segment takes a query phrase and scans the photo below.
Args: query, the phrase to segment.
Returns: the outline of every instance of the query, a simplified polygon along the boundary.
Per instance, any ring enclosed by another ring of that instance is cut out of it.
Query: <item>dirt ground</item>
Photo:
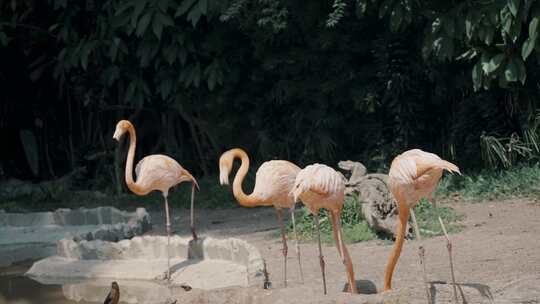
[[[418,260],[418,241],[407,241],[395,272],[393,282],[394,292],[375,295],[382,287],[385,266],[392,247],[392,243],[381,241],[372,241],[348,245],[353,260],[357,284],[362,295],[350,295],[342,292],[345,287],[346,279],[345,271],[334,246],[326,245],[323,250],[327,266],[326,270],[329,295],[323,297],[321,277],[316,243],[301,243],[301,251],[305,282],[301,284],[293,242],[289,242],[288,275],[288,287],[284,288],[280,239],[275,234],[278,227],[275,212],[272,208],[238,208],[223,210],[197,210],[196,214],[199,236],[236,237],[247,240],[257,247],[266,261],[272,287],[268,290],[245,289],[227,290],[215,293],[213,300],[196,292],[188,293],[180,299],[181,303],[193,302],[198,303],[216,302],[231,303],[427,303],[421,269]],[[540,203],[521,199],[493,202],[452,204],[453,208],[465,214],[464,231],[450,236],[453,243],[456,278],[459,285],[460,303],[540,303]],[[440,236],[424,240],[429,285],[432,296],[431,303],[452,303],[449,264],[445,238]],[[188,210],[174,210],[172,215],[175,220],[173,230],[178,234],[188,236]],[[162,212],[153,212],[152,219],[155,224],[153,233],[164,233]]]

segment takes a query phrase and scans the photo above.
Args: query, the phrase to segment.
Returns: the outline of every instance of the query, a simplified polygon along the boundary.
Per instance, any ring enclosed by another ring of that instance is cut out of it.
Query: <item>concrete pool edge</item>
[[[41,258],[54,255],[57,247],[57,242],[62,238],[67,237],[74,240],[92,240],[96,239],[113,240],[118,240],[140,235],[151,229],[151,217],[144,208],[138,208],[133,213],[107,206],[89,209],[85,208],[71,209],[62,208],[52,212],[10,213],[0,210],[0,234],[3,240],[0,249],[0,267],[6,267],[17,262]]]
[[[98,240],[90,241],[75,241],[71,239],[64,239],[58,242],[57,255],[38,261],[27,271],[25,275],[40,281],[48,278],[55,279],[119,279],[161,281],[166,269],[166,258],[167,238],[163,236],[138,236],[128,240],[124,240],[117,242],[110,242]],[[210,289],[237,286],[262,288],[264,281],[264,262],[258,250],[246,241],[234,238],[218,239],[207,237],[195,241],[177,236],[171,236],[171,283],[176,284],[194,284],[193,288]]]

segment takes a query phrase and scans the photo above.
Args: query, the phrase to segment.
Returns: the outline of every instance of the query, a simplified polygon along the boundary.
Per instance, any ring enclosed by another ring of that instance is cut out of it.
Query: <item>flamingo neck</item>
[[[128,129],[130,141],[127,158],[125,170],[125,180],[128,187],[132,192],[138,195],[142,195],[146,194],[141,188],[141,187],[134,182],[133,177],[133,167],[134,157],[136,145],[136,133],[134,128],[131,124]]]
[[[249,167],[249,158],[247,154],[242,150],[238,149],[234,151],[233,158],[239,158],[241,161],[241,165],[234,179],[233,184],[233,194],[236,199],[241,206],[246,207],[254,207],[259,205],[259,200],[254,197],[253,193],[247,195],[243,190],[242,186],[244,179],[247,174]]]
[[[391,290],[391,283],[394,270],[401,253],[405,237],[406,230],[409,214],[409,209],[405,202],[398,201],[399,211],[399,225],[398,225],[396,238],[393,250],[389,258],[386,269],[384,285],[384,290]]]

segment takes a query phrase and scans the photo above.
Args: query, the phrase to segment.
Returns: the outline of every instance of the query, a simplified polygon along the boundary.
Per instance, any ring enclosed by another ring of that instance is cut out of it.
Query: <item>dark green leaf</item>
[[[493,27],[489,27],[485,29],[484,35],[484,39],[483,39],[485,44],[487,45],[491,45],[491,42],[492,44],[495,33],[495,28]]]
[[[468,50],[456,58],[456,60],[470,60],[477,56],[477,53],[475,49],[470,49]]]
[[[513,19],[511,14],[510,11],[507,6],[501,10],[500,15],[502,26],[502,31],[506,33],[509,33],[512,25],[512,21]]]
[[[529,57],[535,46],[536,42],[536,40],[532,40],[530,36],[523,44],[522,46],[521,55],[524,61],[525,60]]]
[[[148,12],[140,19],[137,26],[136,35],[140,37],[141,36],[145,33],[148,26],[151,20],[151,14],[152,13]]]
[[[3,46],[7,46],[9,42],[10,39],[7,36],[4,32],[0,32],[0,42]]]
[[[158,6],[161,11],[162,12],[166,12],[169,6],[169,0],[158,0],[157,3]]]
[[[465,20],[466,34],[466,35],[469,40],[472,38],[473,30],[473,23],[472,17],[473,19],[472,13],[468,13]]]
[[[477,91],[481,88],[482,84],[483,78],[482,66],[480,61],[478,61],[474,66],[472,70],[472,77],[474,90]]]
[[[88,59],[89,55],[92,51],[94,47],[95,43],[91,42],[87,42],[82,46],[80,56],[81,62],[81,66],[82,66],[84,70],[86,70],[88,63]]]
[[[521,33],[522,23],[519,19],[513,19],[511,26],[508,33],[513,42],[516,42],[518,38],[519,38]]]
[[[136,87],[136,83],[135,81],[131,81],[126,90],[124,101],[126,103],[130,103],[133,99]]]
[[[55,0],[54,3],[54,9],[56,10],[60,8],[66,8],[67,6],[67,0]]]
[[[528,30],[530,39],[531,37],[534,38],[530,40],[536,40],[536,39],[538,32],[538,27],[540,19],[540,15],[534,15],[529,25],[529,30]]]
[[[109,48],[109,53],[108,55],[112,62],[114,63],[116,60],[118,51],[118,47],[114,44],[111,44]]]
[[[519,81],[523,84],[525,83],[527,74],[526,72],[526,68],[522,59],[518,57],[517,56],[515,60],[516,62],[517,68]]]
[[[158,40],[161,40],[162,31],[163,29],[163,25],[160,19],[156,17],[159,15],[155,15],[154,19],[153,17],[152,27],[153,31],[156,36]]]
[[[200,5],[195,5],[190,11],[187,16],[187,20],[191,22],[193,27],[195,27],[203,13]],[[202,1],[204,0],[200,0],[198,1]]]
[[[395,32],[398,31],[403,20],[403,10],[402,6],[399,4],[394,7],[394,8],[391,13],[390,18],[390,26],[391,30]]]
[[[369,0],[358,0],[357,3],[356,9],[356,13],[357,17],[360,17],[364,16],[365,13],[367,8],[367,1]]]
[[[507,82],[515,82],[518,80],[519,76],[519,68],[517,63],[516,62],[515,58],[511,58],[504,71],[504,75]]]
[[[483,65],[482,67],[485,74],[487,74],[487,75],[492,73],[499,68],[500,65],[503,61],[505,57],[505,55],[503,54],[498,54],[494,56],[493,56],[488,63]]]
[[[379,10],[379,18],[383,18],[390,9],[393,4],[394,0],[384,0],[384,1],[381,6]]]
[[[199,5],[201,12],[202,15],[207,15],[208,13],[208,1],[210,0],[199,0]]]
[[[175,17],[177,17],[186,13],[193,5],[197,0],[183,0],[181,4],[179,6],[175,14]]]
[[[34,82],[38,80],[44,72],[45,68],[44,66],[40,66],[31,72],[29,76],[32,81]]]
[[[157,15],[161,22],[164,26],[174,26],[174,21],[169,15],[159,12]]]
[[[182,65],[182,66],[186,64],[187,58],[187,53],[186,49],[182,47],[181,49],[180,47],[179,53],[180,61]]]
[[[518,11],[519,5],[520,0],[508,0],[507,3],[507,7],[508,7],[510,11],[513,16],[516,16]]]
[[[133,28],[134,27],[136,27],[137,21],[147,4],[147,0],[136,0],[134,12],[133,11],[131,18]]]
[[[168,46],[169,47],[163,48],[163,55],[165,58],[165,59],[169,65],[171,65],[175,62],[178,50],[176,44],[172,43]]]

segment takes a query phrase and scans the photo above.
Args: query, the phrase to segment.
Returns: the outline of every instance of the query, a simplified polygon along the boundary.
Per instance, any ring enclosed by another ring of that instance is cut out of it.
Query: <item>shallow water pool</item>
[[[0,304],[60,304],[77,303],[81,304],[94,303],[102,303],[109,291],[111,281],[105,280],[90,280],[65,282],[57,281],[51,281],[39,282],[23,275],[32,264],[20,264],[0,269]],[[151,282],[139,281],[124,281],[118,280],[120,287],[121,299],[121,303],[165,303],[171,296],[171,291],[167,286]]]

